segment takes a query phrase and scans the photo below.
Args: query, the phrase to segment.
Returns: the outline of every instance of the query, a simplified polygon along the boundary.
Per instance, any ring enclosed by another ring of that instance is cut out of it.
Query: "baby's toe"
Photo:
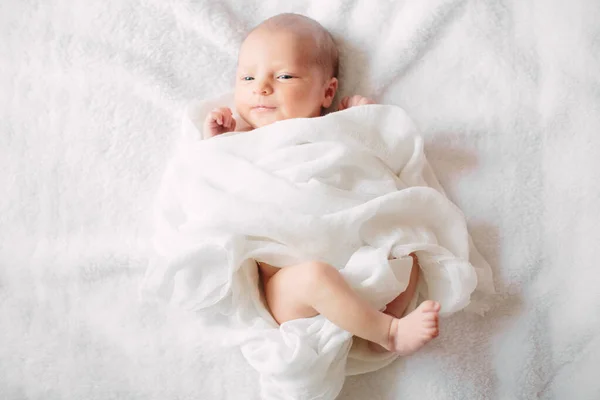
[[[440,310],[440,304],[437,302],[430,300],[426,300],[418,307],[424,312],[436,312]]]
[[[439,328],[436,326],[432,327],[429,327],[425,329],[425,332],[428,336],[433,337],[438,335],[439,333]]]
[[[434,319],[430,319],[423,321],[423,326],[426,328],[434,328],[438,326],[438,321]]]

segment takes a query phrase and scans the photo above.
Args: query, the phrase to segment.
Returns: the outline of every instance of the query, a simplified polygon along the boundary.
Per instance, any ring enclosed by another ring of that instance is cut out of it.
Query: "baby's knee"
[[[303,279],[304,283],[308,286],[308,289],[313,289],[324,283],[329,282],[333,279],[337,279],[340,273],[334,267],[327,263],[319,261],[313,261],[306,263],[303,267]]]

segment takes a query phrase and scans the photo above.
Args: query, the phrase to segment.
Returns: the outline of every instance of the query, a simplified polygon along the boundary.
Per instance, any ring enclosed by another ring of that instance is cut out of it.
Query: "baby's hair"
[[[283,13],[272,17],[264,21],[251,30],[248,35],[257,29],[262,27],[273,30],[286,30],[309,38],[314,41],[316,50],[316,63],[332,76],[338,78],[339,68],[339,52],[332,36],[320,23],[313,19],[300,14],[288,13]]]

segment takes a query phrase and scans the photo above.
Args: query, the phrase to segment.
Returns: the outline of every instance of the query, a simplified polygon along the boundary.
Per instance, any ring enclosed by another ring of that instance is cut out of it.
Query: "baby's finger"
[[[348,103],[353,106],[357,105],[361,98],[361,96],[359,95],[352,95],[354,96],[350,97]]]
[[[341,101],[339,106],[339,110],[343,110],[347,108],[348,104],[349,97],[347,96],[345,96]]]
[[[233,116],[229,115],[226,114],[224,118],[224,127],[228,128],[229,129],[231,125],[232,117]]]
[[[210,113],[210,119],[213,123],[217,123],[218,119],[218,113],[217,113],[213,111],[213,112]]]
[[[211,119],[219,125],[222,125],[223,123],[223,114],[221,110],[222,109],[217,108],[215,109],[213,109],[210,114]]]
[[[235,131],[236,125],[236,120],[232,117],[231,125],[230,129],[232,130],[230,131]]]

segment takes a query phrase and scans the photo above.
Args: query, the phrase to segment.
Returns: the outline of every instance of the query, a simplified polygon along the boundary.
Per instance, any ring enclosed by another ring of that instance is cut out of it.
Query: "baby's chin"
[[[249,125],[254,129],[260,128],[277,122],[289,119],[300,118],[308,118],[315,117],[312,115],[299,115],[295,116],[283,115],[278,112],[267,112],[263,111],[261,112],[251,111],[245,115],[241,115],[245,122]]]
[[[250,119],[245,121],[247,122],[247,124],[253,129],[257,129],[262,127],[267,126],[273,123],[278,121],[279,120],[267,121],[258,121]]]
[[[254,129],[260,128],[274,123],[280,121],[287,119],[285,117],[277,115],[258,115],[254,116],[249,116],[243,119]]]

